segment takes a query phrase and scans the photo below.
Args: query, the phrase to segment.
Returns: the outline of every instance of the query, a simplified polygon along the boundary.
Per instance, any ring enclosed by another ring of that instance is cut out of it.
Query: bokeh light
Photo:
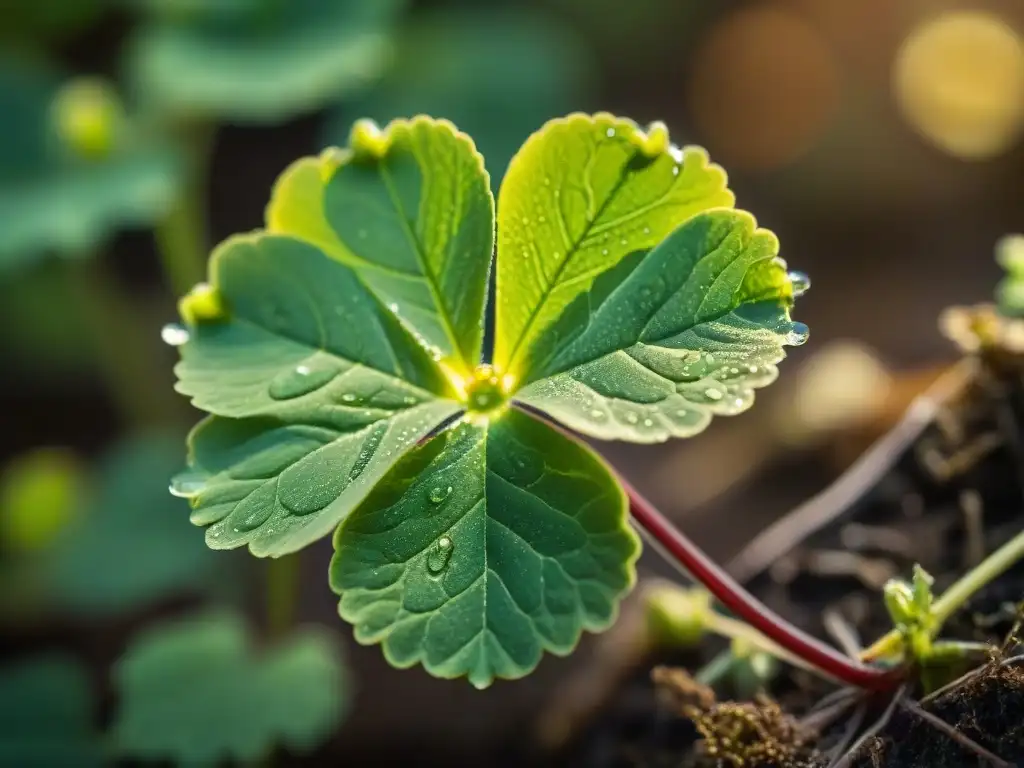
[[[840,78],[833,54],[816,29],[798,13],[776,5],[761,5],[727,15],[696,52],[690,92],[691,108],[702,138],[719,160],[734,167],[766,169],[787,165],[812,146],[825,129],[839,101]]]
[[[893,88],[897,102],[906,120],[926,139],[941,150],[963,159],[987,159],[1003,153],[1015,143],[1024,127],[1024,46],[1020,34],[995,15],[978,11],[956,11],[931,18],[916,28],[903,43],[896,60],[893,76]]]

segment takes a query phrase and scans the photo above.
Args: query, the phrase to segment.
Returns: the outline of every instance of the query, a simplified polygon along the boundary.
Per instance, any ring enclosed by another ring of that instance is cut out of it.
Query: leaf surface
[[[364,121],[354,127],[349,151],[330,150],[318,160],[306,159],[292,166],[277,185],[267,215],[269,229],[312,241],[356,270],[363,281],[418,336],[464,375],[480,362],[483,312],[494,239],[494,206],[484,165],[471,140],[448,122],[424,117],[394,121],[382,130]]]
[[[106,761],[99,735],[93,725],[93,708],[88,677],[85,669],[73,659],[65,656],[47,655],[6,666],[0,673],[0,765],[32,768],[65,768],[72,765],[82,768],[100,768]]]
[[[649,442],[693,435],[705,428],[713,415],[732,415],[751,406],[755,389],[773,382],[786,344],[801,344],[806,338],[806,327],[789,319],[794,286],[783,262],[777,258],[778,240],[768,231],[756,228],[753,217],[743,212],[722,210],[703,213],[688,221],[648,254],[633,254],[597,280],[591,290],[579,296],[538,343],[538,380],[516,393],[519,400],[548,413],[574,429],[599,438]]]
[[[341,721],[347,708],[347,676],[339,653],[328,634],[314,629],[293,632],[284,643],[255,656],[244,623],[233,614],[211,614],[147,630],[134,640],[117,665],[113,676],[120,701],[112,732],[115,747],[122,756],[150,760],[165,760],[186,765],[218,765],[228,759],[248,765],[267,755],[279,743],[299,752],[309,750],[321,743]]]
[[[398,668],[420,663],[433,675],[448,678],[464,676],[480,688],[497,678],[519,678],[533,670],[545,650],[561,655],[571,652],[583,630],[598,631],[612,624],[618,602],[633,583],[638,542],[626,523],[626,497],[604,464],[585,447],[521,412],[511,411],[489,424],[463,423],[410,452],[336,532],[331,585],[340,595],[339,614],[353,624],[360,643],[382,643],[387,659]]]
[[[190,471],[176,479],[173,490],[191,500],[195,523],[208,526],[207,543],[217,549],[248,545],[255,555],[280,555],[298,549],[329,532],[408,448],[460,407],[449,398],[450,385],[425,350],[360,282],[353,271],[312,245],[290,237],[259,234],[228,240],[213,257],[210,285],[225,308],[225,317],[195,324],[181,350],[178,389],[216,417],[200,423],[190,438]]]
[[[630,121],[603,113],[592,116],[577,114],[552,121],[528,139],[510,165],[499,193],[495,364],[521,381],[533,379],[532,345],[574,298],[588,289],[596,277],[632,253],[650,249],[691,216],[709,208],[732,205],[734,197],[726,187],[725,173],[699,148],[678,149],[669,144],[666,127],[656,123],[646,133]]]

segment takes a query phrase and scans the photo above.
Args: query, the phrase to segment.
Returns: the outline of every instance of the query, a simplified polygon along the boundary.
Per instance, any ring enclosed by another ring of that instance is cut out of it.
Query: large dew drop
[[[163,342],[171,346],[181,346],[185,344],[189,341],[190,337],[189,331],[183,326],[179,324],[166,324],[161,330],[161,338]]]
[[[794,297],[799,297],[806,293],[811,286],[810,278],[805,273],[798,271],[790,271],[787,276],[791,283],[792,289],[792,293]]]
[[[341,369],[337,364],[329,361],[303,363],[274,377],[270,383],[268,389],[269,395],[276,400],[285,400],[299,397],[314,391],[324,386],[337,376]]]
[[[430,573],[437,575],[444,571],[448,567],[454,548],[454,543],[450,536],[444,535],[439,538],[429,553],[427,559],[427,567]]]
[[[451,486],[438,486],[430,489],[428,496],[429,501],[433,504],[437,505],[442,503],[446,500],[453,490]]]
[[[169,488],[169,492],[173,495],[183,498],[191,498],[197,495],[205,488],[206,482],[206,477],[194,471],[186,471],[172,478]]]

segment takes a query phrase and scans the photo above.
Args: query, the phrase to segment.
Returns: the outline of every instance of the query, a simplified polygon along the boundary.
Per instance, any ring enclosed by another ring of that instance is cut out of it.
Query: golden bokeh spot
[[[695,121],[712,153],[729,167],[776,168],[792,162],[814,145],[826,128],[839,103],[840,79],[832,52],[817,30],[797,13],[778,5],[760,5],[735,12],[714,28],[705,43],[696,52],[689,96]]]
[[[1024,46],[1020,34],[995,15],[977,10],[944,13],[921,24],[905,40],[897,56],[893,76],[893,88],[896,100],[906,120],[927,140],[943,151],[964,159],[987,159],[1005,152],[1019,138],[1024,127]]]

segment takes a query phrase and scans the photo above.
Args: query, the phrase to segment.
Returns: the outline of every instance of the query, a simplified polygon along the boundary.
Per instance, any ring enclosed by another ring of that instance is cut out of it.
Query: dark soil
[[[976,364],[967,381],[911,446],[892,459],[891,466],[867,493],[748,583],[749,588],[775,610],[817,636],[828,637],[838,615],[865,647],[891,628],[879,591],[887,578],[909,577],[913,563],[920,563],[934,576],[937,595],[981,557],[1017,534],[1024,523],[1024,455],[1020,443],[1024,418],[1024,386],[1018,369],[998,360]],[[741,762],[709,755],[710,740],[703,740],[692,722],[700,715],[657,693],[650,671],[657,666],[683,663],[694,672],[695,658],[678,656],[649,659],[557,764],[601,768],[617,766],[725,766],[729,768],[778,768],[828,763],[805,761],[807,751],[771,757],[771,749]],[[986,669],[963,685],[927,703],[925,709],[1009,763],[1024,764],[1024,666],[1009,664]],[[845,764],[857,768],[946,768],[991,765],[918,716],[897,706],[881,732]],[[1018,566],[977,594],[967,607],[948,623],[943,637],[1001,643],[1011,630],[1024,594],[1024,567]],[[786,669],[773,680],[768,693],[799,720],[830,688],[803,672]],[[768,701],[745,701],[725,713],[747,724],[746,738],[757,730],[752,719],[781,716]],[[700,647],[698,663],[706,663],[721,646],[712,640]],[[887,702],[875,702],[863,725],[874,723]],[[824,749],[837,738],[830,730],[818,744]],[[716,693],[724,700],[735,694],[725,689]],[[920,698],[920,691],[907,691],[910,699]]]

